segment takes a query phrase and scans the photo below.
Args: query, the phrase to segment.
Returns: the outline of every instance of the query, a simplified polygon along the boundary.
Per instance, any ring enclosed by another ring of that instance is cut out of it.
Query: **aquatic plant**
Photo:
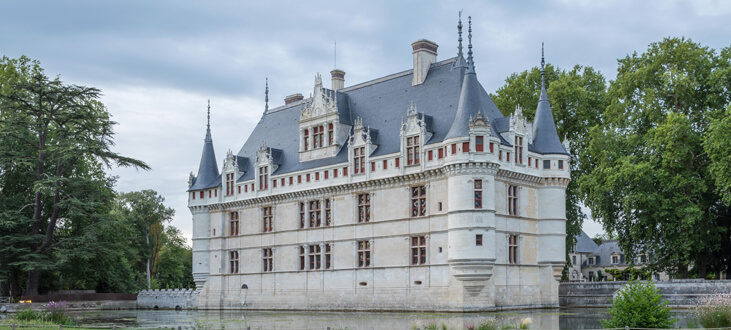
[[[41,310],[36,310],[29,306],[21,308],[15,315],[15,319],[22,321],[36,321],[40,323],[45,323],[57,325],[75,325],[78,323],[77,317],[68,314],[66,302],[62,301],[57,302],[51,301]]]
[[[696,308],[696,312],[698,321],[704,328],[718,328],[731,327],[731,293],[725,293],[721,294],[711,295],[700,299]]]

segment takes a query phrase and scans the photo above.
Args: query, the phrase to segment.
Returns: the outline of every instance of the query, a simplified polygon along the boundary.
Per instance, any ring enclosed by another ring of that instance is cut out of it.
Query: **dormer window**
[[[304,151],[309,150],[309,130],[307,129],[305,130],[304,131]]]
[[[313,139],[314,145],[313,143],[313,148],[321,148],[323,147],[324,137],[324,127],[322,126],[317,126],[313,128]]]
[[[515,163],[517,164],[521,164],[523,163],[522,158],[523,160],[523,137],[521,136],[515,136],[515,146],[514,144],[515,152]]]
[[[268,166],[262,166],[260,167],[259,168],[259,188],[260,190],[264,190],[268,189]]]
[[[475,139],[475,151],[478,152],[483,152],[484,150],[484,137],[482,136],[476,136]]]
[[[419,148],[419,136],[413,136],[407,138],[407,165],[416,165],[420,163]]]
[[[226,196],[230,196],[234,194],[234,173],[227,173],[226,176]]]
[[[356,174],[360,174],[365,173],[365,147],[357,147],[353,149],[354,151],[353,155],[354,159],[354,173]]]
[[[341,123],[341,112],[347,111],[347,102],[340,102],[342,110],[338,106],[338,97],[348,98],[342,93],[339,97],[337,92],[323,88],[321,78],[319,74],[315,77],[315,84],[311,98],[302,101],[300,105],[301,111],[299,120],[300,134],[299,157],[301,162],[332,157],[338,154],[348,138],[351,126],[345,123]]]
[[[333,123],[329,123],[328,126],[328,145],[333,145],[334,143],[334,127]]]

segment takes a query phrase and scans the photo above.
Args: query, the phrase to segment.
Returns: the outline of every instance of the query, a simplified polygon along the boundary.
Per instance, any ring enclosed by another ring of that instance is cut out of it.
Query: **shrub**
[[[34,310],[29,306],[26,308],[22,308],[16,313],[15,318],[21,321],[37,321],[43,323],[47,323],[63,325],[76,325],[77,321],[75,317],[70,315],[67,311],[66,303],[62,301],[58,302],[50,301],[43,310]]]
[[[700,300],[698,305],[696,308],[696,312],[698,317],[698,321],[704,328],[714,328],[731,327],[731,293],[727,293],[725,294],[719,294],[705,297]]]
[[[616,292],[609,312],[611,319],[600,321],[603,327],[608,328],[621,328],[627,326],[641,328],[672,328],[677,319],[672,318],[670,309],[657,289],[652,281],[644,283],[635,280],[631,280]]]

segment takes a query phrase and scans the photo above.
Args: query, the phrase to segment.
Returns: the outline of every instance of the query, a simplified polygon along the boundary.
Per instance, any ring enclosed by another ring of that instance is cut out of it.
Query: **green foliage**
[[[726,328],[731,327],[731,293],[726,293],[724,294],[718,294],[702,298],[699,302],[696,308],[696,312],[698,321],[704,328]]]
[[[714,118],[719,118],[731,99],[725,83],[731,79],[728,57],[720,56],[713,50],[683,38],[667,38],[660,42],[651,44],[643,55],[635,53],[620,60],[616,81],[611,82],[608,93],[608,104],[602,116],[603,120],[590,130],[585,157],[589,170],[578,179],[581,193],[595,218],[600,219],[606,231],[616,233],[620,238],[620,246],[630,259],[638,252],[649,251],[654,255],[649,266],[653,271],[666,270],[681,279],[689,276],[688,265],[694,265],[692,272],[703,278],[708,270],[726,270],[731,262],[731,243],[728,238],[731,227],[731,209],[723,206],[712,177],[708,174],[713,160],[704,151],[704,141]]]
[[[731,104],[722,116],[712,121],[705,139],[703,142],[703,146],[711,161],[709,168],[710,173],[715,182],[716,188],[718,192],[722,197],[725,204],[731,207]]]
[[[637,281],[630,281],[616,292],[609,313],[612,319],[600,321],[604,328],[623,328],[627,326],[634,328],[672,328],[677,319],[672,318],[670,309],[657,289],[652,281],[644,283]]]
[[[60,325],[72,326],[77,324],[77,319],[68,312],[66,303],[62,301],[58,302],[51,301],[41,310],[35,310],[30,307],[22,308],[14,315],[15,319],[26,322],[33,321],[37,321],[41,323]]]

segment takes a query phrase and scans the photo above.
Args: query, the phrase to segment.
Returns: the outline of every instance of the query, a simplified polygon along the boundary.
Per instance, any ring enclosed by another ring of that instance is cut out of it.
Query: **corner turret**
[[[200,163],[198,173],[194,180],[192,185],[188,190],[198,190],[215,187],[220,185],[218,165],[216,160],[211,133],[210,124],[210,99],[208,102],[208,114],[207,129]]]
[[[537,107],[533,125],[533,147],[534,151],[543,154],[562,154],[569,155],[565,149],[558,136],[555,123],[552,114],[545,87],[545,62],[543,54],[543,44],[542,47],[541,72],[541,92]]]

